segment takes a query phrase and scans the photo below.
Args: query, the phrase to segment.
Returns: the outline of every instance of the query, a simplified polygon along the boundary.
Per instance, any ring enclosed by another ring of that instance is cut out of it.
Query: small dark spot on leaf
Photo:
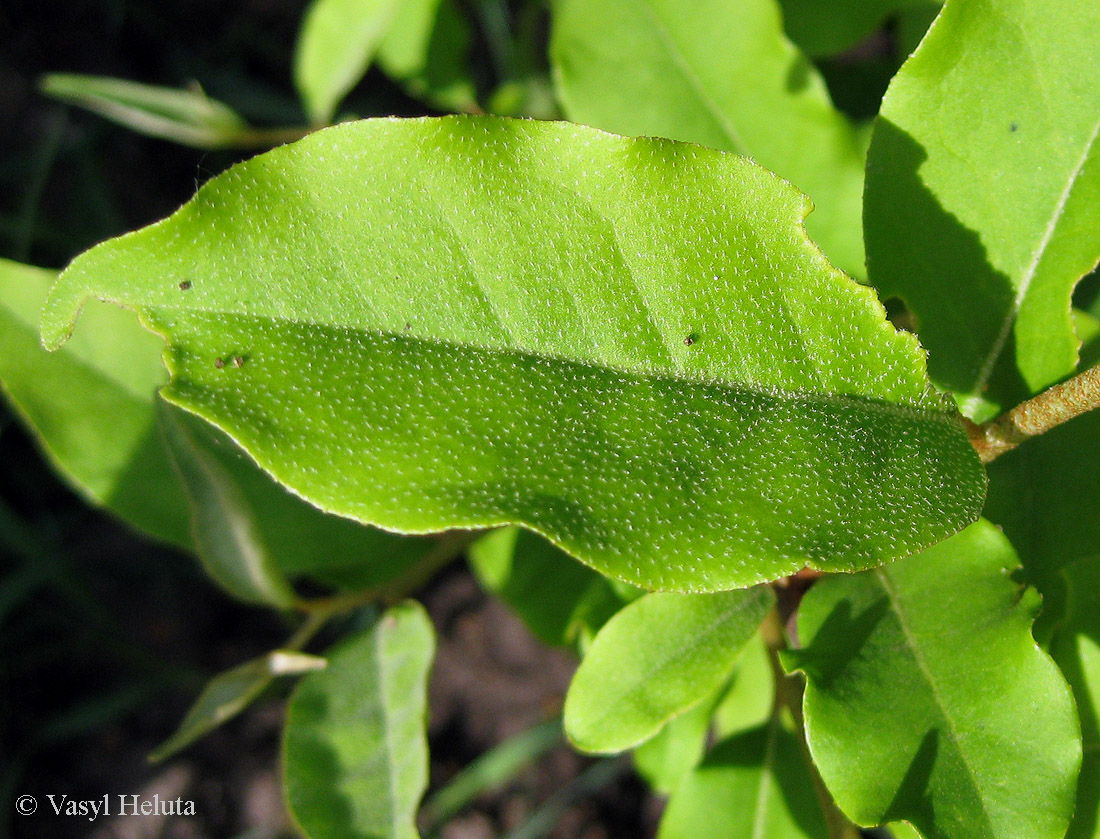
[[[407,322],[406,322],[403,329],[408,330],[411,328],[411,323]]]
[[[1017,123],[1013,122],[1010,125],[1010,132],[1016,132],[1018,128],[1018,127]]]
[[[223,369],[225,366],[225,361],[222,357],[215,358],[214,366],[218,369]]]
[[[189,280],[184,280],[179,283],[179,289],[183,291],[191,290],[192,286],[192,282]]]
[[[697,341],[697,335],[691,334],[684,338],[683,342],[685,346],[691,346]]]
[[[247,359],[243,356],[238,355],[233,358],[233,365],[237,368],[243,367]]]

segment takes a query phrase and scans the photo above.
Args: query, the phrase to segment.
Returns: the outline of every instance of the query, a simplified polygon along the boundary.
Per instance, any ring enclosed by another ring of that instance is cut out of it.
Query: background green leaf
[[[651,593],[623,608],[601,629],[574,676],[564,703],[564,723],[567,736],[579,750],[611,754],[635,746],[657,733],[670,719],[683,713],[717,690],[727,679],[743,644],[749,640],[775,601],[770,588],[758,588],[706,595]]]
[[[855,45],[881,25],[889,16],[899,11],[913,8],[938,7],[938,3],[928,0],[831,0],[827,3],[820,0],[780,0],[786,33],[806,53],[814,57],[834,55]]]
[[[726,685],[722,685],[710,695],[685,712],[671,720],[653,736],[635,748],[632,757],[635,770],[654,791],[666,795],[672,792],[689,772],[698,764],[705,751],[712,717],[716,706],[724,694]]]
[[[211,679],[188,712],[175,733],[149,755],[149,760],[159,762],[180,751],[238,714],[262,694],[275,678],[282,676],[293,676],[321,669],[326,666],[326,659],[295,651],[276,650],[232,668]]]
[[[208,572],[223,588],[244,601],[286,609],[296,603],[296,595],[264,543],[257,516],[232,475],[212,454],[212,447],[201,445],[196,435],[201,434],[200,421],[160,401],[158,408],[160,426],[191,507],[192,535],[199,556]]]
[[[1083,760],[1077,791],[1077,799],[1073,819],[1065,839],[1094,839],[1100,835],[1100,554],[1067,566],[1062,572],[1068,588],[1066,615],[1056,630],[1050,646],[1051,653],[1071,685],[1077,705],[1082,728]]]
[[[927,839],[1045,839],[1060,839],[1069,825],[1080,758],[1080,732],[1069,690],[1053,662],[1036,645],[1030,632],[1039,597],[1010,578],[1017,560],[1006,538],[984,520],[955,537],[918,555],[872,571],[818,581],[802,601],[797,628],[804,648],[790,657],[808,677],[804,703],[807,736],[817,767],[841,809],[858,823],[868,825],[903,819],[913,823]]]
[[[57,353],[44,352],[38,338],[38,319],[49,288],[57,274],[0,260],[0,387],[61,474],[93,504],[104,506],[145,533],[193,551],[189,505],[158,427],[156,390],[168,380],[161,359],[164,342],[141,327],[132,313],[97,303],[87,305],[77,334]],[[262,471],[223,433],[194,419],[184,419],[202,458],[213,458],[232,481],[249,508],[258,512],[256,522],[263,542],[282,574],[292,578],[306,576],[343,588],[359,588],[383,584],[415,564],[432,547],[430,540],[398,536],[325,514],[284,490]]]
[[[836,265],[855,276],[865,275],[860,218],[865,142],[833,105],[817,69],[784,37],[777,0],[563,0],[554,4],[551,56],[558,93],[568,119],[623,134],[668,137],[747,155],[787,179],[809,195],[817,208],[806,222],[808,232]]]
[[[731,737],[717,744],[672,796],[660,824],[658,839],[824,839],[829,835],[814,791],[813,782],[795,737],[776,716],[768,724]]]
[[[417,836],[414,822],[418,804],[428,782],[428,749],[426,735],[427,683],[434,650],[434,633],[430,621],[420,605],[409,600],[385,612],[372,629],[345,640],[328,654],[329,666],[304,678],[290,700],[284,737],[283,754],[287,801],[294,819],[310,839],[343,839],[352,835],[382,839],[411,839]]]
[[[122,79],[78,74],[48,74],[42,78],[40,85],[43,94],[80,106],[140,133],[203,149],[216,149],[271,144],[278,140],[264,141],[243,119],[224,103],[211,99],[200,89],[182,90],[142,84]]]
[[[476,92],[467,61],[471,43],[469,25],[454,0],[403,0],[378,49],[377,59],[380,66],[389,76],[401,82],[411,94],[445,110],[469,111],[477,108]]]
[[[313,122],[318,125],[325,125],[331,120],[340,101],[362,78],[402,6],[402,0],[313,0],[306,13],[299,36],[294,61],[294,82]]]
[[[619,138],[572,125],[455,116],[437,120],[369,120],[329,129],[240,165],[211,181],[173,218],[97,247],[75,261],[56,286],[44,314],[44,339],[53,346],[65,338],[82,301],[91,294],[133,306],[169,340],[170,400],[221,426],[280,481],[326,510],[407,533],[517,523],[539,532],[596,569],[643,587],[716,591],[781,576],[805,566],[846,570],[873,565],[933,543],[974,519],[984,491],[984,474],[950,407],[927,386],[921,352],[911,336],[893,331],[871,293],[830,268],[797,224],[807,204],[791,187],[743,158],[669,141]]]
[[[651,787],[660,793],[670,794],[702,758],[710,736],[720,739],[763,725],[773,712],[774,674],[760,631],[739,650],[731,678],[710,696],[705,698],[694,707],[672,720],[659,732],[636,748],[633,754],[635,768]]]
[[[1070,562],[1100,553],[1100,481],[1100,413],[1095,411],[1078,417],[1024,444],[989,464],[990,486],[985,515],[1002,528],[1019,553],[1031,579],[1038,582]]]
[[[166,449],[161,445],[154,406],[155,391],[169,379],[160,358],[164,342],[140,327],[132,313],[111,306],[87,305],[80,331],[59,353],[45,353],[38,338],[38,322],[48,290],[58,274],[4,260],[0,261],[0,380],[6,397],[38,439],[55,468],[93,504],[107,506],[127,521],[155,537],[182,547],[190,547],[189,514]]]
[[[478,539],[467,552],[471,567],[484,587],[503,599],[517,613],[532,632],[544,643],[562,646],[571,645],[579,629],[578,621],[591,623],[586,606],[595,600],[609,604],[608,618],[623,603],[607,580],[539,536],[519,528],[501,528]]]
[[[950,0],[915,54],[895,77],[885,98],[869,152],[864,216],[870,281],[885,295],[902,296],[915,314],[934,382],[955,393],[965,414],[982,421],[1073,372],[1078,356],[1070,309],[1071,289],[1100,259],[1100,114],[1095,104],[1100,100],[1100,5],[1091,2],[1036,5],[1022,0]]]

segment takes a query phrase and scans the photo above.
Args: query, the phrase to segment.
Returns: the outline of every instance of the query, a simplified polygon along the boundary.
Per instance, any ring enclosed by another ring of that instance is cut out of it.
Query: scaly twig
[[[1063,383],[1055,385],[997,418],[981,425],[965,420],[966,430],[972,444],[983,463],[988,463],[1026,440],[1039,435],[1075,417],[1100,407],[1100,365],[1088,369]]]

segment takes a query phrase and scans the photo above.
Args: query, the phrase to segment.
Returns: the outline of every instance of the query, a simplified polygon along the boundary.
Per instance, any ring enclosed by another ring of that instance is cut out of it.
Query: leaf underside
[[[340,839],[351,835],[384,839],[417,839],[414,819],[428,779],[428,748],[426,736],[427,684],[434,651],[434,632],[426,614],[417,602],[407,601],[388,610],[369,631],[349,637],[330,653],[328,667],[304,678],[289,702],[283,748],[284,775],[288,808],[305,835],[313,839]]]
[[[927,386],[921,353],[912,337],[893,331],[873,295],[831,268],[800,228],[807,202],[787,184],[743,158],[672,141],[621,138],[572,125],[458,117],[435,120],[370,120],[329,129],[240,165],[207,184],[193,201],[165,222],[99,246],[74,262],[57,284],[44,312],[43,340],[54,346],[65,338],[84,299],[94,295],[132,307],[168,341],[169,399],[226,430],[275,478],[323,509],[406,533],[516,523],[533,529],[600,571],[649,588],[720,590],[775,578],[805,566],[842,571],[871,566],[932,544],[974,520],[984,492],[984,475],[951,409]]]

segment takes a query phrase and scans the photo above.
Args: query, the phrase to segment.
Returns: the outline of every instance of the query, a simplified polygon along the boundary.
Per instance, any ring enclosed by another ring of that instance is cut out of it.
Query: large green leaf
[[[748,155],[808,193],[817,209],[807,220],[808,231],[837,265],[857,277],[865,272],[859,220],[863,185],[864,144],[855,130],[833,107],[824,83],[814,67],[784,36],[777,0],[562,0],[554,5],[551,54],[559,96],[569,119],[623,134],[667,137]]]
[[[1034,3],[1023,0],[950,0],[919,48],[894,79],[885,98],[869,152],[864,220],[870,280],[885,294],[902,296],[916,316],[934,382],[955,392],[966,413],[981,421],[1073,372],[1078,348],[1069,308],[1073,286],[1100,259],[1100,56],[1100,4],[1089,2]]]
[[[808,677],[804,706],[808,741],[821,775],[843,811],[860,824],[873,825],[892,820],[909,820],[929,839],[1045,839],[1061,839],[1069,823],[1081,754],[1080,733],[1070,692],[1053,662],[1036,646],[1029,629],[1039,605],[1035,591],[1016,584],[1009,575],[1017,560],[1006,538],[984,520],[950,540],[920,554],[870,572],[818,581],[801,603],[798,630],[805,647],[793,659]]]
[[[1100,552],[1095,556],[1075,563],[1065,568],[1062,573],[1068,588],[1068,602],[1065,617],[1052,639],[1051,652],[1073,689],[1081,723],[1084,756],[1077,792],[1077,803],[1067,839],[1095,839],[1100,836]]]
[[[892,329],[872,293],[829,268],[798,225],[808,205],[791,187],[743,158],[669,141],[621,138],[572,125],[454,116],[437,120],[368,120],[323,131],[249,161],[212,180],[173,218],[88,251],[61,276],[44,312],[44,340],[52,347],[64,340],[84,299],[94,295],[131,306],[168,339],[169,399],[223,427],[280,481],[324,509],[406,533],[516,523],[537,531],[596,569],[644,587],[716,591],[778,577],[805,566],[847,570],[874,565],[934,543],[974,519],[984,491],[984,474],[949,405],[929,388],[916,339]]]
[[[795,737],[776,716],[766,725],[724,740],[715,746],[704,760],[673,794],[660,824],[658,839],[821,839],[826,839],[828,832],[813,787],[813,782]]]
[[[720,687],[727,680],[742,646],[750,639],[774,601],[771,589],[764,587],[712,594],[651,593],[631,603],[606,623],[587,652],[569,688],[564,707],[564,729],[574,745],[587,752],[614,753],[637,745],[657,733],[670,719],[690,709]]]
[[[403,0],[313,0],[306,13],[298,39],[294,61],[294,82],[314,124],[323,125],[330,121],[340,101],[362,78],[400,9]]]
[[[434,635],[430,621],[419,604],[409,601],[387,610],[372,629],[347,639],[331,652],[327,668],[307,676],[294,692],[288,708],[283,753],[286,792],[290,813],[310,839],[344,839],[351,836],[373,839],[416,839],[415,814],[428,780],[428,751],[426,735],[427,683],[434,650]]]
[[[55,273],[0,260],[0,386],[63,476],[92,502],[103,506],[149,534],[188,549],[193,547],[188,497],[178,481],[158,425],[156,390],[168,380],[161,361],[163,342],[140,326],[133,314],[101,303],[87,306],[79,332],[59,353],[44,352],[38,339],[38,319]],[[215,468],[233,485],[225,491],[241,497],[256,514],[258,534],[277,567],[288,577],[307,575],[343,587],[360,587],[384,583],[420,559],[431,546],[427,540],[398,536],[325,514],[288,493],[265,474],[222,433],[204,423],[186,423],[196,456],[216,463]]]

